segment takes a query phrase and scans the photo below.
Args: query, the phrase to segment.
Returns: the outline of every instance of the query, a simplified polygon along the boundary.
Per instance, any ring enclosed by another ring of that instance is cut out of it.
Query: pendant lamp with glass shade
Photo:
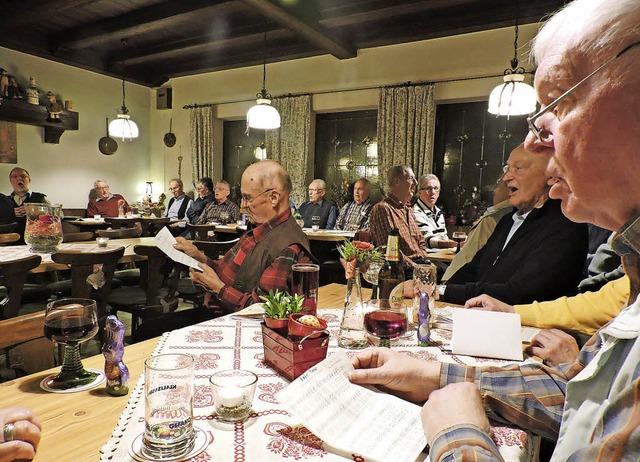
[[[537,102],[535,90],[529,85],[524,83],[525,73],[525,68],[517,66],[519,62],[517,57],[519,28],[517,19],[516,18],[514,49],[514,58],[510,61],[511,69],[504,70],[503,83],[494,88],[490,95],[489,100],[488,112],[500,116],[514,116],[530,114],[536,111],[536,106]]]
[[[120,138],[124,141],[127,140],[131,140],[139,136],[139,130],[137,125],[130,117],[129,112],[125,104],[125,81],[123,76],[122,85],[122,105],[117,115],[117,118],[110,123],[108,131],[110,136]]]
[[[264,37],[263,72],[263,83],[261,91],[256,96],[256,105],[250,108],[247,114],[247,129],[251,128],[258,129],[276,129],[280,127],[281,123],[281,119],[277,109],[271,106],[271,96],[266,89],[266,31]]]

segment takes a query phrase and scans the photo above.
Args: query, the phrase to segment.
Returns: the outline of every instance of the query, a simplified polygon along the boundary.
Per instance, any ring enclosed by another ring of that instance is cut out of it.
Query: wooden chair
[[[18,314],[27,277],[27,273],[31,270],[39,266],[42,258],[38,255],[34,255],[25,258],[6,262],[0,262],[0,283],[5,287],[6,293],[4,299],[0,301],[0,306],[2,309],[2,318],[9,318],[16,317]]]
[[[166,217],[158,218],[144,218],[140,218],[140,221],[142,229],[142,236],[155,236],[161,229],[169,224],[171,219]]]
[[[107,217],[103,220],[113,229],[126,228],[132,228],[137,226],[137,224],[141,222],[141,218],[137,217],[125,218],[115,218]]]
[[[216,224],[207,224],[195,225],[187,222],[186,229],[191,231],[191,238],[200,241],[206,241],[210,240],[208,235],[209,231],[215,232]]]
[[[97,304],[98,318],[101,327],[104,327],[104,320],[107,315],[107,300],[111,291],[114,273],[118,261],[124,254],[125,249],[122,247],[109,251],[89,252],[78,252],[62,251],[52,254],[51,259],[57,263],[68,265],[71,271],[71,295],[74,297],[95,299]],[[95,289],[88,283],[87,278],[94,273],[94,265],[101,264],[104,275],[104,283],[100,288]]]
[[[239,237],[228,241],[210,241],[194,240],[193,243],[197,248],[207,255],[207,257],[213,260],[218,260],[239,241]]]
[[[3,246],[19,241],[21,237],[20,234],[16,233],[9,233],[5,234],[0,234],[0,246]]]
[[[18,223],[8,223],[10,224],[6,224],[0,225],[0,234],[14,233],[18,232],[19,233],[20,231]]]
[[[92,240],[94,238],[94,234],[89,231],[84,232],[63,233],[63,242],[76,242]]]
[[[111,239],[121,239],[137,237],[141,235],[141,229],[135,227],[133,228],[121,228],[117,229],[97,230],[96,232],[98,236],[103,237],[107,237]]]
[[[0,321],[0,330],[2,334],[0,338],[0,350],[4,351],[6,367],[15,371],[16,377],[32,374],[55,366],[55,356],[53,343],[44,337],[44,323],[45,311],[37,312]]]
[[[140,264],[141,282],[138,286],[123,287],[112,291],[108,298],[111,314],[116,314],[120,311],[131,313],[132,317],[132,335],[134,335],[140,323],[145,319],[163,314],[165,307],[171,310],[177,307],[178,301],[173,295],[176,290],[172,287],[163,287],[164,282],[170,278],[167,272],[167,262],[171,262],[162,250],[155,246],[135,245],[134,252],[138,255],[146,257],[146,261]]]

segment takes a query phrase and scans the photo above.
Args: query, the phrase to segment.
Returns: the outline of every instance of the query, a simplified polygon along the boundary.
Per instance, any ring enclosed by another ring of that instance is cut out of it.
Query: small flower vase
[[[364,349],[368,344],[364,327],[364,302],[362,296],[360,273],[359,269],[354,267],[352,272],[345,266],[347,277],[347,286],[344,305],[344,309],[338,339],[338,345],[343,348],[352,349]],[[352,263],[343,261],[343,265],[347,264]]]

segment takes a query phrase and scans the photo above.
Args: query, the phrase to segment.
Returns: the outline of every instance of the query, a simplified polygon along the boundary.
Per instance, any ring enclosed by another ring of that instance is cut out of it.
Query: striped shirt
[[[613,247],[620,254],[631,283],[631,304],[607,325],[602,328],[584,345],[575,362],[562,365],[554,369],[540,364],[511,365],[501,368],[490,367],[482,368],[452,364],[441,364],[440,386],[453,382],[472,381],[478,386],[489,418],[501,422],[512,424],[557,442],[552,461],[582,460],[635,461],[640,459],[640,303],[637,296],[640,288],[640,255],[636,249],[640,249],[640,219],[634,217],[613,240]],[[487,438],[477,428],[462,425],[454,427],[438,435],[432,444],[432,460],[469,460],[469,453],[479,460],[500,460],[496,445],[487,443]]]
[[[340,211],[335,227],[335,229],[342,230],[353,230],[352,225],[357,225],[359,230],[369,230],[369,216],[372,206],[371,201],[368,199],[358,204],[354,201],[351,201],[345,204]]]

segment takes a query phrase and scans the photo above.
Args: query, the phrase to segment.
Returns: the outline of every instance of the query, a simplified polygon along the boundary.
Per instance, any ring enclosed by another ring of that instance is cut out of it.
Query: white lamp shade
[[[489,97],[489,103],[488,112],[495,115],[504,116],[514,116],[530,114],[536,111],[537,100],[535,91],[530,85],[523,83],[524,75],[520,74],[508,74],[504,76],[504,83],[494,88]]]
[[[270,105],[270,100],[266,99],[256,99],[257,104],[247,111],[247,124],[250,128],[261,129],[278,129],[281,125],[281,118],[279,113],[274,107]]]
[[[139,130],[137,124],[131,120],[129,115],[122,114],[118,114],[116,119],[110,122],[108,130],[110,136],[120,138],[123,140],[128,139],[130,140],[139,136]]]

